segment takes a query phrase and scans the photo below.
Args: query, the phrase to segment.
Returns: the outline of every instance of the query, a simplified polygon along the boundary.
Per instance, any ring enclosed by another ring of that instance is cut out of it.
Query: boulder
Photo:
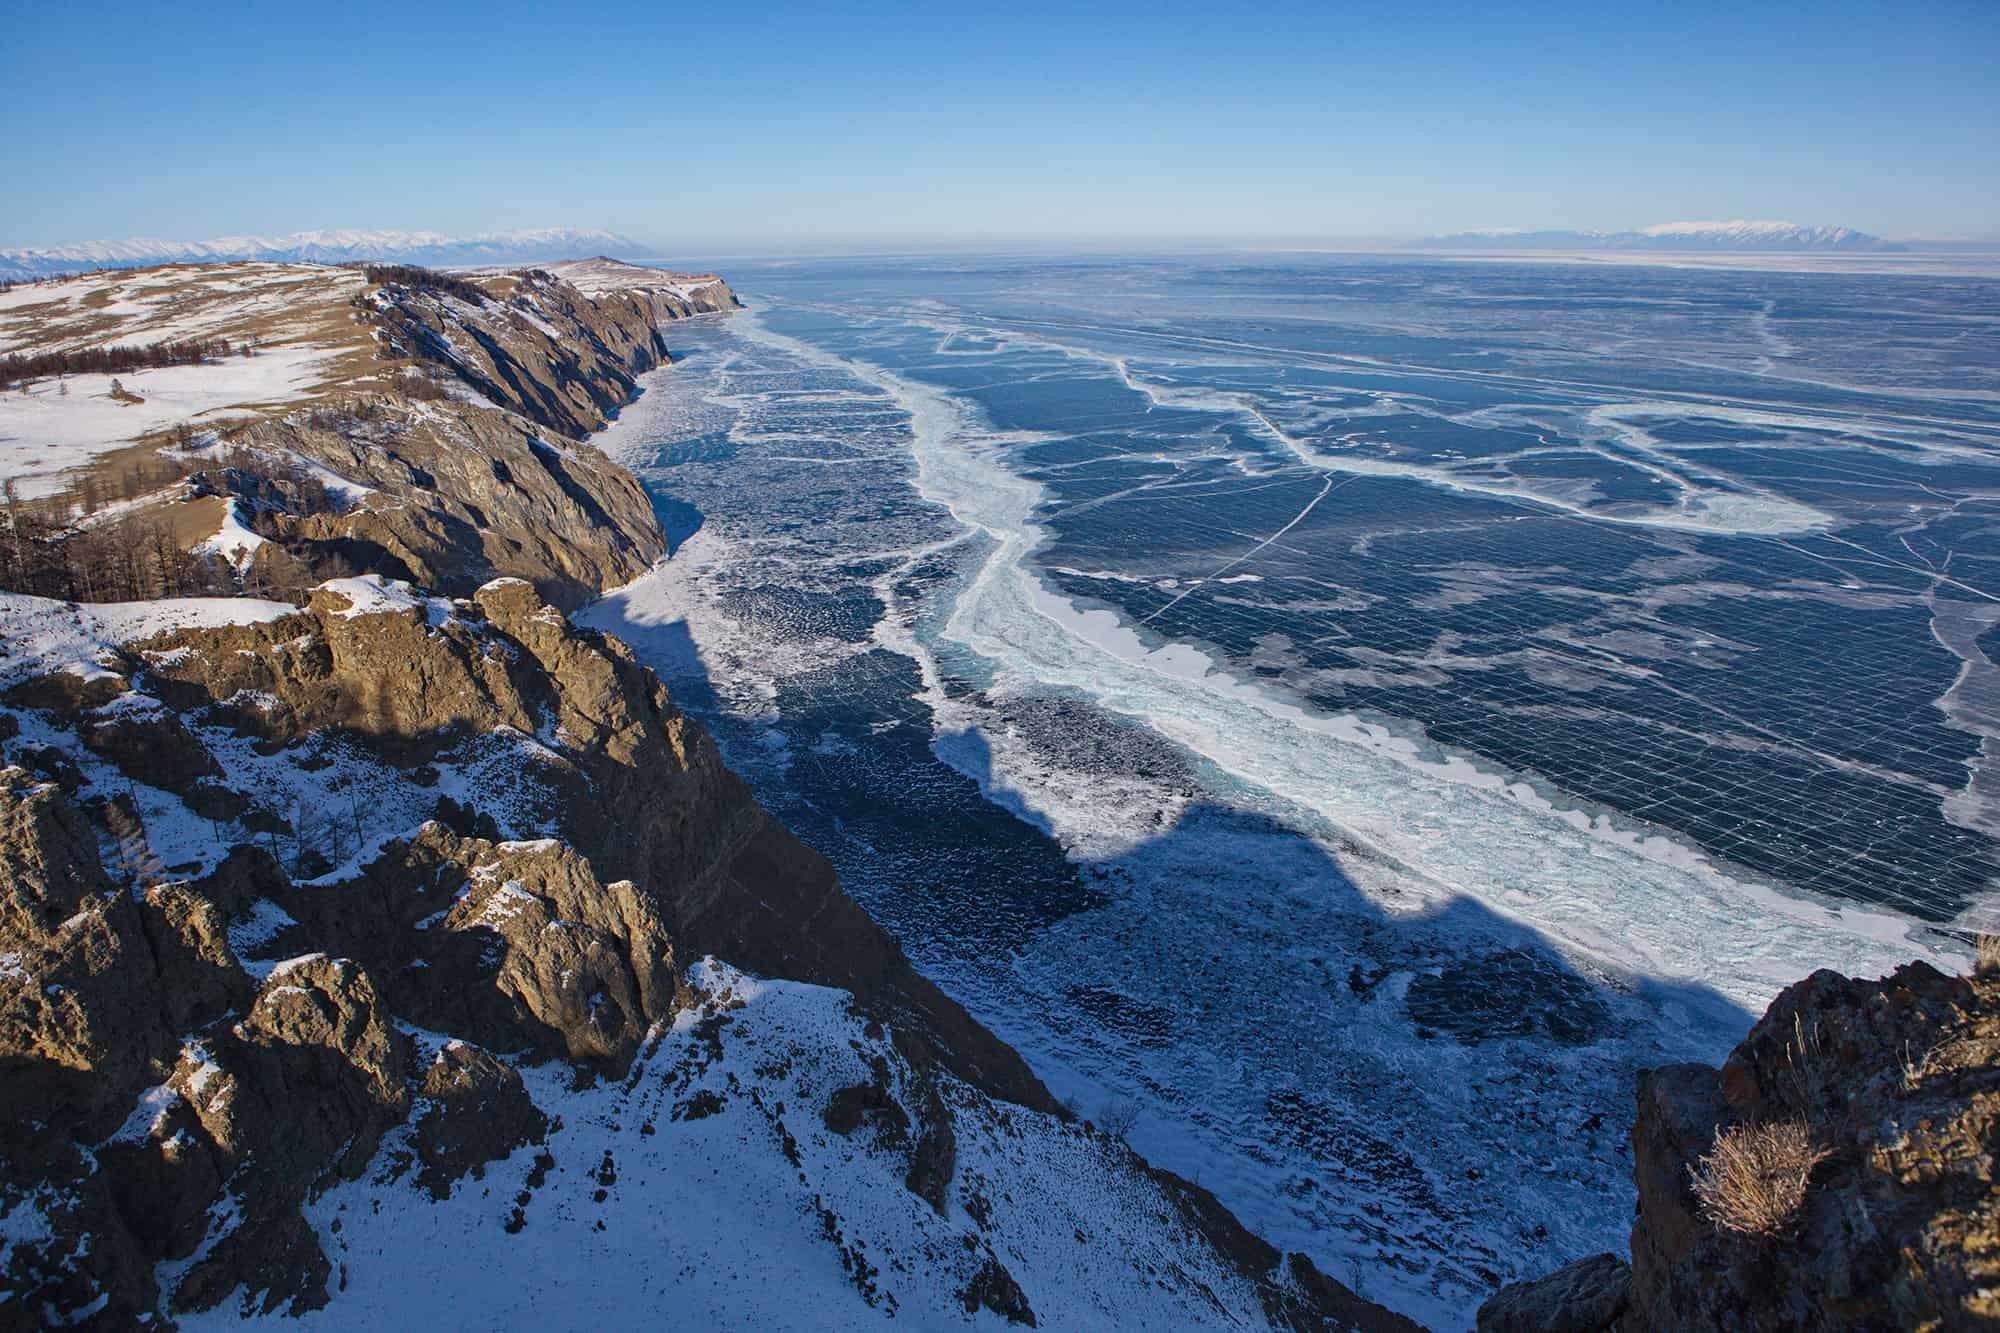
[[[386,1129],[404,1119],[411,1103],[405,1081],[405,1046],[369,976],[350,960],[311,955],[281,964],[263,981],[242,1021],[184,1052],[168,1086],[188,1104],[221,1163],[237,1210],[222,1221],[203,1258],[189,1268],[170,1298],[174,1311],[208,1310],[241,1286],[249,1308],[298,1312],[326,1304],[329,1263],[299,1211],[301,1202],[336,1177],[360,1175]]]
[[[1539,1280],[1505,1286],[1481,1306],[1476,1317],[1478,1333],[1597,1333],[1617,1327],[1630,1295],[1631,1267],[1624,1261],[1608,1253],[1577,1261]]]
[[[439,1200],[449,1196],[453,1183],[469,1174],[482,1178],[485,1164],[505,1157],[518,1147],[544,1140],[549,1124],[530,1097],[518,1073],[483,1049],[455,1039],[442,1047],[423,1075],[422,1100],[413,1138],[420,1164],[418,1183]]]
[[[39,1124],[90,1135],[108,1132],[122,1114],[132,1091],[152,1081],[148,1073],[172,1051],[172,1039],[160,1015],[158,972],[134,901],[107,878],[98,857],[96,835],[81,811],[53,784],[37,783],[20,769],[0,770],[0,959],[0,1115],[15,1135]]]

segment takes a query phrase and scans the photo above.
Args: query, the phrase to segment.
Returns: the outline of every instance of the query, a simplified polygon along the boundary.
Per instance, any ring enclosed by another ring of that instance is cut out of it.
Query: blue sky
[[[15,5],[0,54],[9,124],[0,147],[0,247],[137,235],[185,238],[323,227],[422,227],[455,232],[540,225],[607,226],[668,247],[807,250],[850,244],[1054,240],[1343,240],[1502,226],[1632,227],[1662,220],[1751,217],[1837,223],[1894,235],[2000,238],[2000,0],[1881,3],[1322,3],[854,6],[610,4],[572,7],[407,2],[399,5]]]

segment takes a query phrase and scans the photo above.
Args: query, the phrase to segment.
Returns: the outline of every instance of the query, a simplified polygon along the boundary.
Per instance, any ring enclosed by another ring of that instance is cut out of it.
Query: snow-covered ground
[[[945,1216],[904,1186],[907,1158],[866,1124],[842,1137],[822,1117],[834,1091],[873,1079],[872,1063],[884,1061],[905,1098],[907,1074],[885,1032],[854,1015],[844,991],[755,979],[710,961],[692,970],[711,1002],[683,1014],[623,1080],[576,1091],[573,1071],[560,1062],[521,1069],[533,1100],[562,1122],[543,1145],[522,1147],[436,1204],[411,1176],[393,1177],[388,1166],[407,1146],[408,1126],[386,1138],[369,1177],[333,1188],[307,1209],[342,1286],[329,1306],[298,1321],[299,1328],[407,1327],[593,1329],[670,1322],[691,1327],[822,1329],[880,1327],[887,1317],[917,1328],[1006,1325],[996,1313],[968,1314],[961,1293],[994,1258],[1014,1276],[1044,1329],[1254,1327],[1265,1321],[1255,1292],[1187,1231],[1174,1206],[1110,1136],[987,1099],[949,1080],[942,1093],[954,1114],[958,1161]],[[187,1330],[241,1327],[236,1300],[181,1323]],[[421,1069],[443,1044],[434,1034],[418,1033]]]
[[[61,491],[65,474],[101,455],[125,447],[142,436],[184,423],[198,428],[299,399],[317,383],[332,355],[329,348],[290,344],[247,357],[232,356],[212,363],[136,370],[119,375],[71,375],[60,381],[43,379],[0,395],[0,479],[12,480],[21,498],[37,498]],[[137,400],[113,398],[110,388],[114,378]]]
[[[183,424],[199,429],[288,407],[338,379],[341,356],[368,349],[367,334],[345,302],[365,282],[359,271],[294,264],[244,263],[95,273],[68,279],[28,283],[0,294],[0,356],[140,346],[171,342],[227,340],[235,351],[205,363],[37,379],[0,394],[0,479],[14,482],[17,496],[33,500],[62,490],[65,474],[146,436]],[[114,379],[125,392],[113,396]]]
[[[314,323],[329,303],[336,307],[363,284],[362,274],[352,270],[277,263],[244,263],[224,267],[184,265],[138,271],[97,273],[63,280],[31,283],[0,293],[0,353],[122,345],[231,336],[269,343],[286,341]]]
[[[177,629],[269,622],[294,613],[297,608],[285,603],[248,598],[177,598],[125,603],[78,604],[0,591],[0,686],[9,686],[37,675],[65,671],[88,677],[105,673],[113,649]]]

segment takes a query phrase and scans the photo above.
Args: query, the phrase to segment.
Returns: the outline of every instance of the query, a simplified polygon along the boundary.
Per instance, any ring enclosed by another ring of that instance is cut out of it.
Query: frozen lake
[[[587,614],[653,661],[775,813],[836,862],[851,890],[930,972],[1090,1114],[1129,1106],[1142,1152],[1216,1190],[1253,1227],[1380,1300],[1434,1324],[1464,1323],[1491,1286],[1596,1251],[1630,1221],[1626,1131],[1636,1068],[1722,1054],[1780,987],[1821,965],[1872,975],[1995,918],[1994,626],[2000,623],[2000,283],[1964,278],[1325,258],[875,261],[731,268],[751,312],[677,329],[676,356],[602,442],[646,481],[677,545],[669,563]]]

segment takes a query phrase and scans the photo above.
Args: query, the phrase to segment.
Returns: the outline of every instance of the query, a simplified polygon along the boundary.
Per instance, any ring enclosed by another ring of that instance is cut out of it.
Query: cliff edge
[[[1879,980],[1854,980],[1823,970],[1786,989],[1721,1067],[1674,1065],[1641,1076],[1632,1141],[1639,1200],[1627,1263],[1607,1253],[1497,1293],[1479,1312],[1478,1327],[1496,1333],[1535,1330],[1989,1329],[2000,1325],[2000,1196],[1994,1172],[2000,1153],[2000,943],[1988,939],[1973,974],[1953,977],[1916,961]]]

